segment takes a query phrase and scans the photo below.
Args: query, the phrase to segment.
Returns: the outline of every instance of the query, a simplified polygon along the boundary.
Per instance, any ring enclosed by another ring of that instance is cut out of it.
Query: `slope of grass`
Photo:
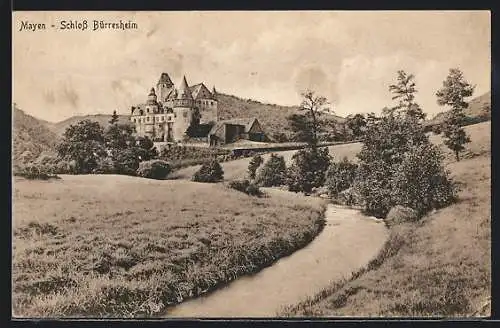
[[[292,204],[278,194],[265,198],[254,198],[228,188],[221,184],[205,184],[183,181],[161,181],[122,176],[90,176],[63,176],[61,181],[29,181],[15,178],[13,189],[13,316],[34,317],[137,317],[159,313],[167,306],[198,295],[245,274],[255,272],[310,242],[322,230],[324,205],[320,200],[298,199]]]
[[[224,179],[228,181],[238,179],[242,179],[246,178],[248,165],[251,160],[251,157],[220,163],[224,171]],[[352,161],[357,161],[356,155],[361,149],[361,143],[348,143],[350,144],[345,144],[330,146],[328,147],[329,153],[332,157],[334,161],[339,161],[346,157]],[[172,174],[173,177],[184,179],[190,179],[193,175],[202,165],[194,165],[196,166],[191,166],[180,169]],[[287,166],[292,163],[292,157],[296,150],[291,150],[289,151],[284,151],[274,152],[277,154],[284,157]],[[262,155],[265,162],[270,157],[270,153]]]
[[[469,101],[469,106],[464,112],[467,117],[475,119],[482,117],[487,118],[487,117],[491,118],[491,91],[474,98]],[[426,124],[432,125],[442,123],[446,118],[449,112],[450,111],[446,111],[436,114],[432,119],[427,121]]]
[[[43,152],[54,150],[55,147],[57,136],[50,130],[39,120],[25,113],[21,110],[13,106],[13,141],[13,151],[12,156],[14,164],[20,164],[35,159]]]
[[[491,293],[491,232],[490,228],[491,216],[491,159],[489,150],[490,146],[490,122],[467,127],[467,132],[471,135],[472,143],[468,145],[469,157],[459,162],[453,162],[451,153],[447,155],[448,168],[461,188],[459,200],[456,204],[429,214],[416,224],[402,224],[391,229],[390,237],[383,250],[364,270],[355,274],[351,279],[333,284],[315,297],[285,309],[281,315],[292,316],[314,315],[325,316],[442,316],[450,317],[465,316],[489,316],[487,304]],[[434,137],[434,142],[442,145],[440,137]]]

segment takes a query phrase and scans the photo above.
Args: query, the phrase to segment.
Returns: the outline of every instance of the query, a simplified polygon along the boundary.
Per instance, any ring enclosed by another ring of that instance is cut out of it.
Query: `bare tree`
[[[310,140],[307,141],[313,149],[316,149],[318,144],[318,135],[321,130],[321,122],[319,121],[319,117],[322,113],[324,106],[328,104],[326,97],[316,95],[314,91],[307,90],[301,94],[303,98],[300,108],[302,111],[306,111],[306,118],[308,118],[308,123],[306,126],[310,131]]]

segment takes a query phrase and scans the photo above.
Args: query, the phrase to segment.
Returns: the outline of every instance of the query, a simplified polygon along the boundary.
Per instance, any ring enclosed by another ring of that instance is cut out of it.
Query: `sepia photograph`
[[[491,11],[322,11],[12,11],[12,220],[11,314],[13,319],[326,318],[490,318],[491,307]]]

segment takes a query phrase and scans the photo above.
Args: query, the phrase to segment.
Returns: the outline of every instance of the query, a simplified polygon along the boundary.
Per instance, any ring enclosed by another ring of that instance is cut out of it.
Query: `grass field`
[[[473,141],[467,145],[463,160],[455,163],[452,152],[446,151],[448,168],[461,188],[458,202],[451,206],[429,214],[418,224],[404,224],[392,228],[389,239],[384,249],[374,261],[348,281],[342,281],[327,287],[318,295],[286,309],[280,315],[293,316],[443,316],[449,317],[466,316],[489,316],[491,310],[489,301],[491,294],[491,189],[490,122],[467,126],[466,130]],[[441,145],[441,138],[434,136],[430,139]]]
[[[62,180],[30,181],[15,178],[13,189],[13,316],[32,317],[60,316],[135,317],[159,313],[167,305],[204,292],[244,274],[255,272],[310,242],[322,229],[325,203],[318,200],[296,198],[293,203],[279,194],[264,198],[253,198],[219,184],[204,184],[185,181],[160,181],[124,176],[90,175],[86,176],[62,176]]]
[[[248,165],[251,160],[251,157],[232,161],[221,163],[224,171],[224,179],[227,180],[243,179],[247,177],[247,173]],[[351,143],[349,144],[336,145],[328,147],[330,155],[332,156],[334,161],[340,161],[343,157],[347,157],[350,160],[355,161],[357,160],[356,155],[361,149],[362,143]],[[197,165],[181,169],[173,173],[172,177],[183,179],[190,179],[193,175],[202,165]],[[292,157],[296,150],[291,150],[289,151],[284,151],[276,152],[276,154],[284,157],[287,165],[290,165]],[[270,157],[270,153],[262,155],[265,162]]]

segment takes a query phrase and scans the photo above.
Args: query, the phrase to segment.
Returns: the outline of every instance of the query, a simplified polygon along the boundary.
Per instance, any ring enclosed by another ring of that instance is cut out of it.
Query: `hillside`
[[[431,140],[445,151],[447,168],[460,187],[459,198],[455,204],[429,213],[418,223],[406,222],[391,228],[389,238],[382,252],[363,269],[350,278],[333,283],[317,294],[299,303],[284,309],[280,315],[293,316],[321,316],[418,317],[437,316],[450,317],[489,316],[491,311],[491,225],[491,121],[468,126],[464,129],[471,138],[471,143],[467,144],[464,158],[459,162],[454,161],[452,154],[446,150],[441,137],[435,135]]]
[[[230,119],[240,117],[256,117],[261,122],[266,133],[271,136],[278,131],[290,135],[291,132],[289,131],[287,117],[293,114],[297,114],[299,111],[299,106],[283,106],[272,104],[266,104],[249,99],[245,100],[235,96],[221,93],[217,93],[217,97],[219,104],[219,119],[222,120]],[[335,121],[337,124],[343,122],[344,119],[335,115],[325,114],[323,118]]]
[[[469,102],[469,106],[464,112],[468,118],[476,119],[484,117],[485,118],[491,119],[491,90],[489,92],[474,98]],[[437,114],[437,115],[427,122],[428,125],[432,125],[441,123],[445,120],[446,116],[449,111],[445,111]]]
[[[12,133],[13,137],[13,152],[12,156],[14,164],[24,162],[36,158],[43,152],[53,150],[55,146],[57,138],[56,134],[52,131],[40,120],[25,113],[21,110],[14,106],[13,107],[13,129]]]
[[[71,125],[73,125],[85,119],[88,119],[92,121],[97,121],[102,127],[106,127],[112,115],[110,114],[96,114],[92,115],[88,115],[74,116],[62,121],[56,123],[46,122],[46,125],[59,136],[62,136],[65,130]],[[127,115],[119,115],[119,123],[130,123],[129,116]]]

